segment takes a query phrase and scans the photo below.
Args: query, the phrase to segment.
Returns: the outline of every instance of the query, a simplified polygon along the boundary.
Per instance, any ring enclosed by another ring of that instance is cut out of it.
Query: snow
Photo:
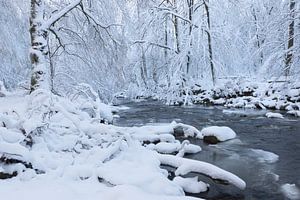
[[[100,117],[107,120],[110,123],[112,123],[114,117],[112,113],[112,110],[111,106],[108,105],[103,103],[99,103]]]
[[[111,184],[116,185],[122,185],[127,184],[139,187],[145,191],[152,193],[166,195],[183,195],[181,188],[167,179],[166,177],[167,173],[163,171],[159,168],[160,162],[156,159],[156,155],[154,152],[148,151],[143,148],[135,147],[130,147],[121,153],[121,155],[109,162],[105,163],[97,169],[97,176],[102,178]],[[136,155],[133,157],[132,155]]]
[[[81,0],[73,0],[72,3],[69,4],[59,11],[53,14],[52,15],[46,22],[45,20],[43,24],[42,22],[40,29],[42,30],[46,30],[49,29],[52,25],[64,16],[70,11],[80,4],[83,1]]]
[[[112,187],[108,187],[94,179],[90,179],[82,181],[69,181],[65,179],[59,178],[54,178],[45,176],[34,178],[28,181],[14,180],[4,181],[0,181],[0,193],[1,197],[12,200],[17,200],[21,199],[26,200],[38,200],[42,199],[47,200],[65,200],[69,199],[76,200],[80,200],[84,199],[89,200],[99,200],[99,198],[102,200],[136,200],[140,199],[147,200],[200,200],[200,199],[191,197],[162,195],[148,193],[138,187],[133,186],[129,185],[123,185]]]
[[[16,159],[18,163],[12,164],[0,163],[1,171],[12,174],[17,171],[18,175],[14,178],[0,181],[0,196],[11,199],[48,199],[98,199],[100,194],[102,200],[111,199],[168,199],[172,200],[179,199],[195,199],[190,197],[185,197],[184,191],[191,192],[203,192],[206,184],[200,181],[176,178],[173,182],[168,179],[168,171],[162,168],[162,164],[176,163],[176,176],[185,175],[192,171],[210,176],[214,179],[221,179],[242,189],[246,186],[245,182],[233,174],[208,163],[181,158],[187,153],[197,153],[201,151],[201,147],[190,143],[188,140],[181,142],[174,137],[174,129],[178,128],[183,130],[185,137],[193,137],[201,133],[195,127],[180,123],[173,122],[169,124],[151,125],[140,127],[119,127],[100,123],[80,109],[84,107],[81,100],[77,98],[72,100],[57,96],[42,90],[37,90],[29,96],[10,96],[0,99],[0,125],[0,155],[8,159]],[[32,137],[32,146],[26,144],[24,140],[28,136]],[[96,106],[97,100],[90,104]],[[37,188],[33,195],[32,188]],[[101,106],[93,108],[98,111]],[[8,102],[11,97],[13,103]],[[194,185],[188,186],[188,182]],[[33,169],[28,168],[29,164]]]
[[[299,200],[300,198],[300,191],[298,187],[294,184],[287,184],[289,183],[285,184],[281,186],[281,190],[285,197],[291,200]]]
[[[205,136],[215,136],[218,140],[222,142],[222,141],[226,141],[232,139],[234,139],[236,136],[236,134],[231,128],[223,126],[210,126],[212,127],[207,127],[202,129],[200,135],[197,135],[197,138],[203,138]]]
[[[208,189],[209,185],[201,181],[198,181],[198,177],[197,176],[192,178],[185,178],[178,176],[173,179],[173,181],[174,183],[182,187],[185,192],[192,193],[197,193],[206,192]]]
[[[270,112],[266,113],[266,117],[271,118],[279,118],[283,119],[284,118],[282,114],[278,113],[275,113]]]
[[[185,175],[191,172],[199,173],[200,174],[204,174],[214,179],[219,179],[232,184],[241,189],[245,189],[246,185],[246,183],[241,179],[237,176],[229,172],[225,171],[218,167],[204,162],[195,160],[191,160],[184,158],[174,156],[170,155],[166,155],[158,154],[158,157],[161,163],[162,164],[171,166],[177,168],[175,172],[175,176],[181,175]]]
[[[0,127],[0,141],[3,140],[9,143],[15,143],[20,142],[25,139],[25,136],[19,131],[12,131],[3,127]],[[0,120],[1,122],[1,118]]]
[[[199,146],[183,142],[182,143],[182,144],[178,141],[173,143],[165,142],[160,142],[156,144],[151,144],[146,147],[161,153],[169,154],[177,152],[186,153],[190,153],[192,154],[197,153],[201,151],[201,147]]]
[[[257,157],[257,158],[260,162],[273,163],[277,162],[279,160],[279,156],[277,154],[270,152],[259,149],[251,149],[251,152],[253,152],[255,157]]]

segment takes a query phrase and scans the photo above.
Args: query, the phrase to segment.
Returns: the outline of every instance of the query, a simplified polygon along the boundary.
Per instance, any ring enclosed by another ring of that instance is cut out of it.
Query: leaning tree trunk
[[[290,0],[289,6],[290,8],[290,19],[288,31],[288,51],[285,60],[285,70],[284,70],[286,78],[288,75],[289,77],[293,56],[293,52],[292,48],[294,47],[294,35],[295,17],[295,0]]]
[[[206,30],[208,42],[208,47],[209,59],[211,72],[213,85],[215,85],[215,71],[213,59],[213,51],[212,47],[211,30],[210,14],[209,5],[209,0],[203,0],[205,11],[206,12],[207,24],[208,30]]]
[[[32,66],[31,83],[31,92],[37,89],[45,89],[50,90],[50,68],[48,60],[49,54],[47,46],[48,36],[48,31],[43,29],[42,26],[44,21],[43,16],[44,18],[44,4],[43,0],[31,0],[30,24],[30,31],[31,43],[30,58]]]

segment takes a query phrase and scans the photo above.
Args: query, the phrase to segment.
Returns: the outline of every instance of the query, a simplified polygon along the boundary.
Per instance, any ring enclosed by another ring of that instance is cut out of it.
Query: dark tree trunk
[[[188,0],[188,8],[189,6],[188,12],[189,10],[188,14],[189,20],[190,21],[189,28],[189,38],[190,36],[189,50],[187,54],[187,64],[186,73],[189,74],[191,62],[191,56],[192,40],[192,33],[193,27],[192,20],[194,8],[194,0]]]
[[[212,77],[212,81],[215,86],[215,71],[213,57],[212,41],[211,34],[211,26],[210,15],[209,4],[209,0],[203,0],[206,14],[207,20],[207,26],[208,30],[206,30],[208,42],[208,50],[209,56],[210,68]]]
[[[285,75],[286,77],[290,75],[290,70],[292,62],[293,56],[293,52],[292,48],[294,47],[294,35],[295,17],[295,0],[290,0],[289,6],[290,8],[290,20],[288,30],[288,51],[286,55],[285,62],[285,71],[284,69]]]

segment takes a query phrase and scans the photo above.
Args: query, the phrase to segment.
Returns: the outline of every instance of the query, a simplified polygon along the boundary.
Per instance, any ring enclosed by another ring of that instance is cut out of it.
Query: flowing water
[[[124,110],[119,113],[120,117],[114,121],[114,125],[127,126],[139,126],[147,124],[168,123],[175,121],[192,125],[201,130],[204,126],[228,126],[234,130],[238,136],[236,139],[215,145],[205,145],[202,140],[190,139],[192,143],[200,145],[203,149],[200,153],[186,156],[193,159],[209,162],[240,176],[247,184],[247,188],[243,191],[231,186],[226,186],[214,183],[205,177],[199,178],[210,184],[210,190],[205,193],[191,195],[213,200],[276,200],[285,199],[280,188],[284,183],[295,183],[299,189],[300,183],[300,120],[296,118],[285,116],[285,119],[270,119],[265,117],[265,111],[240,109],[232,110],[222,107],[207,107],[201,106],[179,107],[173,107],[167,106],[157,101],[141,101],[139,102],[124,102],[121,104],[131,108],[127,110]],[[279,160],[274,163],[265,162],[262,155],[255,153],[256,149],[272,152],[279,156]]]

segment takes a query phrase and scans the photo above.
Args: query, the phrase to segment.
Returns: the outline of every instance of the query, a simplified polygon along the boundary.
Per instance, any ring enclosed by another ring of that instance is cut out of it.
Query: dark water
[[[192,143],[200,145],[204,149],[200,153],[187,156],[193,159],[209,162],[238,175],[247,183],[247,188],[243,191],[231,186],[226,186],[214,183],[209,180],[205,177],[199,177],[204,181],[210,184],[210,191],[206,193],[193,196],[209,199],[228,200],[276,200],[285,199],[280,190],[281,185],[287,183],[295,183],[299,188],[300,184],[300,120],[296,118],[285,116],[285,119],[269,119],[263,116],[266,111],[250,110],[234,110],[237,112],[229,114],[221,112],[227,108],[221,107],[206,107],[202,106],[182,107],[170,107],[156,101],[143,101],[141,102],[126,102],[121,104],[130,107],[130,109],[119,112],[120,118],[115,120],[115,125],[126,126],[138,126],[153,123],[169,123],[174,120],[184,123],[192,125],[201,130],[204,126],[214,125],[231,127],[238,135],[237,139],[213,146],[203,144],[202,140],[190,139]],[[280,159],[274,163],[267,163],[259,160],[260,156],[254,154],[251,149],[260,149],[278,154]]]

